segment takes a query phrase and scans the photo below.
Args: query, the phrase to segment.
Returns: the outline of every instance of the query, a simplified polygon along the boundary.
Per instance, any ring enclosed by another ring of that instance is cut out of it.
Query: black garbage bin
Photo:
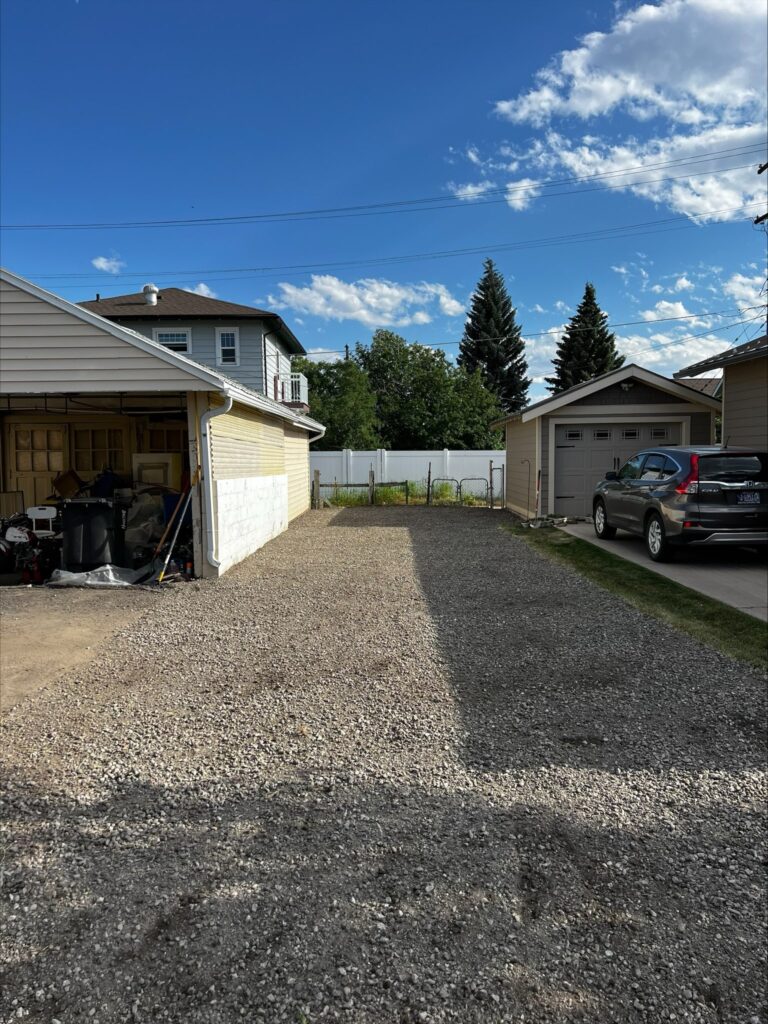
[[[72,572],[85,572],[106,564],[122,566],[124,562],[124,537],[127,506],[125,502],[104,498],[73,498],[62,501],[62,568]]]

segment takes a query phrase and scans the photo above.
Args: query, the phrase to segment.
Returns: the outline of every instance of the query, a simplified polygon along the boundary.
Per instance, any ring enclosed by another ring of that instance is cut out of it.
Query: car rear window
[[[736,482],[747,480],[768,482],[768,454],[761,453],[752,455],[744,454],[722,454],[702,456],[699,459],[699,480],[723,481]]]

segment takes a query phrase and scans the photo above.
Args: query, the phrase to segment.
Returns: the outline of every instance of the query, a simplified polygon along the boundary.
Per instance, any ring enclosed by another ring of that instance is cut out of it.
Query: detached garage
[[[629,365],[555,395],[495,424],[504,427],[506,439],[506,507],[525,518],[547,515],[590,516],[592,490],[607,470],[617,469],[638,450],[657,444],[661,446],[714,443],[716,414],[720,408],[720,401],[638,366]]]

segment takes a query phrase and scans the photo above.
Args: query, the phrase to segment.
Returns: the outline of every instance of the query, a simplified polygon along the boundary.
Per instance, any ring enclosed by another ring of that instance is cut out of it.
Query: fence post
[[[426,504],[431,506],[431,460],[428,464],[427,485],[427,489]]]
[[[313,507],[318,510],[321,507],[320,500],[320,471],[315,469],[312,489],[313,493]]]
[[[405,482],[405,501],[406,507],[409,503],[409,483],[407,479]]]
[[[352,451],[348,449],[344,449],[342,453],[342,469],[343,483],[346,485],[353,482],[352,473]]]
[[[494,510],[494,502],[493,479],[493,460],[489,460],[489,490],[490,508]]]
[[[368,489],[369,491],[369,504],[372,505],[374,504],[375,492],[375,477],[373,468],[370,468],[369,471]]]
[[[450,451],[447,449],[443,449],[443,476],[450,479]]]

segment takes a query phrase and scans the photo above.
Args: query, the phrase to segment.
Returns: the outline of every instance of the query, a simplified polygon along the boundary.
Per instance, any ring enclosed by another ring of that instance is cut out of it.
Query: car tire
[[[669,561],[672,557],[672,551],[666,536],[666,532],[662,518],[656,513],[652,513],[646,521],[644,534],[647,553],[654,562],[662,562]]]
[[[614,538],[616,534],[616,528],[611,526],[608,522],[605,504],[602,500],[598,500],[594,505],[593,523],[596,536],[602,540],[609,540]]]

